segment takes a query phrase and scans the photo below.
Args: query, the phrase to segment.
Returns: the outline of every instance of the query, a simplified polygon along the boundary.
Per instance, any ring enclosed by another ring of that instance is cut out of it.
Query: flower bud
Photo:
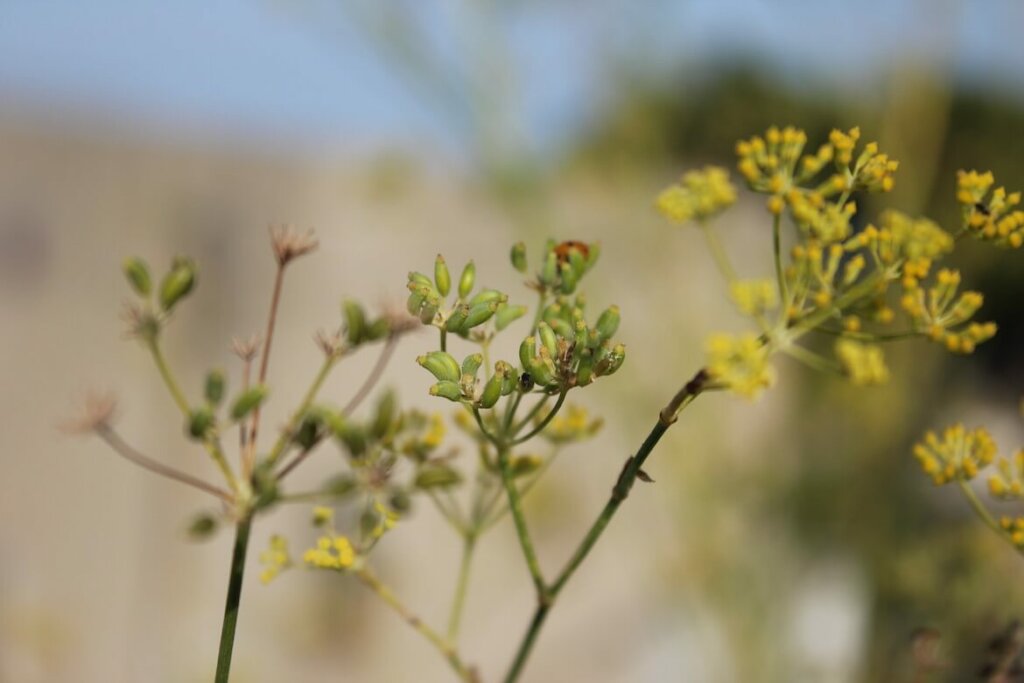
[[[263,402],[267,395],[268,391],[266,385],[258,384],[245,391],[236,397],[232,405],[230,413],[232,419],[236,421],[240,420],[250,413],[254,409]]]
[[[196,273],[195,264],[189,259],[180,257],[175,259],[171,269],[163,279],[159,295],[160,305],[163,310],[169,312],[183,298],[188,295],[195,285]]]
[[[366,324],[365,314],[361,305],[351,299],[346,299],[343,303],[343,313],[345,321],[346,338],[350,346],[356,346],[363,340]]]
[[[212,410],[207,405],[190,412],[187,423],[187,427],[189,436],[195,439],[200,440],[204,439],[213,427],[215,422],[215,418]]]
[[[515,269],[521,273],[525,273],[527,270],[526,247],[523,242],[518,242],[511,248],[510,259],[512,264]]]
[[[425,355],[419,356],[416,360],[419,364],[433,374],[438,380],[452,382],[458,382],[461,377],[461,370],[459,365],[451,355],[443,351],[434,351]]]
[[[513,306],[505,305],[501,305],[495,315],[495,326],[498,331],[504,330],[509,324],[526,314],[528,310],[526,306],[519,305]]]
[[[460,299],[465,299],[472,290],[475,283],[475,266],[472,260],[465,267],[460,277],[458,293]]]
[[[224,372],[218,368],[208,373],[205,382],[204,395],[208,403],[214,406],[219,405],[223,398],[225,389],[226,382]]]
[[[449,270],[441,254],[438,254],[435,261],[434,280],[437,289],[442,297],[447,297],[450,291],[451,281]]]
[[[600,340],[610,339],[614,335],[618,328],[620,323],[620,315],[619,308],[613,305],[607,309],[600,315],[596,325],[596,329]]]
[[[140,297],[148,297],[152,290],[152,284],[149,269],[143,260],[139,258],[128,258],[123,262],[122,269],[132,288]]]
[[[430,387],[429,393],[433,396],[438,396],[456,402],[460,401],[463,397],[461,387],[459,382],[443,380]]]

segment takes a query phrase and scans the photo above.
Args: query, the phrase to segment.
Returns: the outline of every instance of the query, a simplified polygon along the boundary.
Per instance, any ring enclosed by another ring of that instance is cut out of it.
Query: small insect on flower
[[[520,386],[523,391],[530,391],[533,387],[535,383],[532,377],[528,372],[523,372],[519,379]]]
[[[575,250],[579,252],[581,256],[585,259],[589,258],[589,246],[585,243],[578,241],[568,240],[560,243],[553,248],[559,263],[568,263],[570,259],[570,253]]]

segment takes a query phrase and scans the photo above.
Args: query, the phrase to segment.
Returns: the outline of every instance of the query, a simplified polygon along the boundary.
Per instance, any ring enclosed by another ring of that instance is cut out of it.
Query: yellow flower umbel
[[[1021,192],[1007,193],[1005,187],[997,187],[989,196],[989,191],[996,182],[991,172],[979,173],[975,171],[959,171],[957,178],[957,199],[961,206],[962,218],[964,229],[978,238],[1002,247],[1019,248],[1024,244],[1024,211],[1014,208],[1021,203]]]
[[[996,453],[996,446],[988,431],[981,427],[968,431],[959,423],[945,428],[941,440],[932,430],[926,433],[923,441],[914,446],[913,453],[926,474],[930,475],[936,485],[945,484],[956,479],[969,480],[976,476],[979,470],[993,461]]]
[[[707,369],[709,374],[715,381],[748,398],[754,398],[763,390],[771,386],[775,378],[774,370],[768,360],[768,350],[761,342],[758,336],[752,333],[747,333],[737,336],[722,334],[714,335],[707,341],[707,352],[708,356]]]
[[[750,316],[759,316],[778,307],[778,297],[775,283],[771,280],[740,280],[733,282],[730,286],[730,294],[738,309],[744,314]]]
[[[353,546],[346,536],[333,534],[318,537],[316,546],[306,551],[303,556],[303,561],[312,567],[342,571],[349,569],[355,564],[357,556]]]
[[[967,324],[983,303],[983,297],[979,292],[967,291],[956,297],[961,278],[958,271],[943,269],[936,274],[936,284],[926,291],[915,285],[908,289],[901,300],[901,305],[910,317],[916,329],[925,333],[934,341],[944,344],[949,351],[956,353],[972,353],[977,344],[990,339],[997,331],[995,323],[970,323],[959,329],[952,329]]]
[[[1024,499],[1024,448],[1017,451],[1011,459],[1001,457],[997,464],[997,472],[989,477],[988,484],[991,495],[996,498],[1006,500]]]
[[[292,562],[289,553],[287,539],[277,534],[270,537],[268,548],[260,554],[259,559],[264,568],[260,575],[260,579],[263,584],[267,584],[275,578],[284,570],[292,566]]]
[[[883,352],[879,345],[864,344],[848,339],[842,339],[837,342],[835,349],[836,356],[844,372],[853,384],[860,386],[882,384],[889,380],[889,371],[886,365]]]
[[[904,286],[911,287],[928,275],[933,261],[953,250],[954,238],[934,222],[924,218],[916,219],[894,210],[887,210],[882,213],[879,222],[880,228],[870,225],[843,245],[849,251],[867,249],[878,263],[890,270],[893,277],[903,276]]]
[[[709,166],[702,169],[685,173],[679,181],[662,191],[655,203],[660,212],[670,220],[677,223],[684,223],[690,220],[704,221],[732,205],[736,201],[737,191],[730,181],[728,171],[719,167]]]
[[[554,443],[564,443],[580,441],[595,435],[603,425],[603,420],[599,418],[591,419],[587,410],[581,406],[570,405],[552,420],[544,431],[542,436]]]

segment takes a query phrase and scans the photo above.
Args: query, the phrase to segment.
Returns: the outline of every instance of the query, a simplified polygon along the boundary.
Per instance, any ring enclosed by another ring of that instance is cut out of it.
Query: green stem
[[[469,530],[464,536],[463,549],[458,577],[449,617],[447,633],[447,640],[451,643],[457,643],[460,624],[468,588],[471,563],[477,539],[475,530]]]
[[[447,330],[443,326],[440,330],[440,338],[439,343],[441,351],[447,351]]]
[[[525,435],[517,438],[511,442],[511,445],[517,445],[526,441],[543,431],[559,411],[564,402],[567,394],[567,390],[563,390],[560,394],[555,404],[545,418],[531,431]]]
[[[715,263],[718,269],[727,282],[731,283],[737,280],[737,275],[721,243],[711,227],[702,222],[700,224],[701,231],[704,235],[710,252]]]
[[[512,476],[509,463],[510,452],[508,445],[502,444],[499,447],[498,459],[502,480],[509,502],[509,509],[512,516],[521,548],[536,589],[538,596],[542,601],[547,592],[546,585],[532,541],[524,514],[520,495]]]
[[[963,479],[957,479],[958,483],[973,510],[981,520],[1002,538],[1009,540],[1006,533],[979,499],[968,482]]]
[[[412,627],[429,641],[444,656],[461,680],[471,683],[476,680],[474,672],[463,663],[453,646],[408,609],[386,585],[382,584],[370,570],[364,567],[353,573]]]
[[[328,355],[317,374],[299,406],[292,415],[286,427],[279,436],[268,456],[268,461],[271,465],[281,456],[285,448],[292,437],[294,429],[311,405],[326,379],[340,357],[336,355]]]
[[[245,517],[238,522],[236,533],[222,628],[215,679],[215,683],[228,683],[243,581],[248,542],[251,530],[252,515],[247,513]]]
[[[772,228],[773,236],[773,256],[778,290],[781,304],[784,312],[788,304],[788,293],[783,270],[781,247],[781,214],[776,214],[773,219],[773,224]]]
[[[843,375],[842,368],[837,364],[799,345],[793,344],[782,349],[783,352],[795,359],[816,370],[827,373]]]
[[[560,592],[595,545],[621,504],[627,497],[645,461],[667,430],[676,420],[679,412],[692,402],[700,393],[711,388],[709,374],[702,368],[675,395],[660,413],[658,419],[636,454],[627,459],[612,491],[610,498],[564,567],[549,588],[538,592],[539,600],[532,619],[523,637],[509,670],[504,679],[505,683],[514,683],[518,678],[532,650],[534,643],[549,612]]]
[[[550,395],[546,394],[538,400],[522,420],[512,428],[510,434],[515,435],[525,427],[540,411],[550,398]]]

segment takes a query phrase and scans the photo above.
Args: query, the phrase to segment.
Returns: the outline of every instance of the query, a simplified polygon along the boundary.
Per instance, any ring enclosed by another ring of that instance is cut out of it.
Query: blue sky
[[[382,53],[380,41],[370,36],[358,10],[390,0],[352,2],[317,0],[215,0],[207,2],[4,0],[0,4],[0,103],[58,121],[82,120],[123,130],[200,140],[222,140],[303,151],[423,142],[456,149],[467,145],[466,104],[438,98],[420,76],[405,73]],[[745,54],[788,74],[810,73],[844,79],[866,77],[906,54],[947,66],[965,82],[996,80],[1019,96],[1024,89],[1024,3],[1013,0],[864,0],[856,3],[827,0],[586,1],[578,0],[506,2],[493,24],[481,23],[463,9],[475,4],[466,0],[393,0],[424,34],[445,75],[461,85],[460,96],[471,90],[466,80],[495,45],[507,50],[512,67],[503,100],[494,105],[518,123],[524,140],[539,148],[562,144],[615,93],[611,64],[624,62],[654,77],[670,72],[680,63],[701,64],[718,57]]]

